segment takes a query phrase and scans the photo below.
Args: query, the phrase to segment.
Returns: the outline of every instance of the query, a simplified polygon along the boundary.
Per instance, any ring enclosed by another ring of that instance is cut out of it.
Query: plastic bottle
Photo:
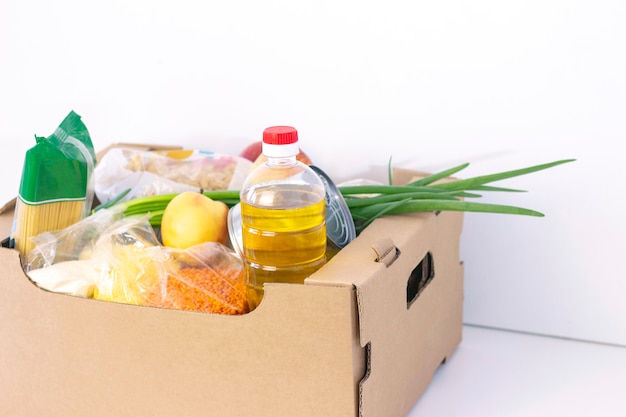
[[[251,171],[242,186],[240,197],[241,205],[242,245],[248,289],[248,301],[251,309],[257,308],[263,296],[265,282],[301,283],[326,262],[325,186],[319,176],[307,165],[295,159],[299,151],[297,130],[289,126],[275,126],[264,129],[262,153],[267,157],[267,161]]]

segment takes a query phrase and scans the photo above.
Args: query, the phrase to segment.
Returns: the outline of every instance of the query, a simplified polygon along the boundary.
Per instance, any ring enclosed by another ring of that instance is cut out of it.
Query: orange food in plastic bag
[[[165,299],[162,307],[223,314],[241,314],[248,311],[246,295],[246,289],[242,269],[229,267],[216,269],[212,267],[199,267],[187,266],[180,269],[176,275],[171,275],[168,279]]]
[[[162,307],[168,308],[233,315],[245,313],[249,311],[247,300],[245,280],[242,260],[232,251],[222,244],[215,242],[208,242],[182,250],[170,250],[175,259],[178,269],[169,271],[165,291],[165,295]]]

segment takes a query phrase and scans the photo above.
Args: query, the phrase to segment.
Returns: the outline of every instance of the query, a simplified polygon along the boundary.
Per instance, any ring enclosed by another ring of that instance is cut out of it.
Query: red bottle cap
[[[273,126],[265,129],[263,133],[263,142],[267,144],[276,145],[292,144],[298,142],[298,135],[297,131],[294,127],[288,126]]]

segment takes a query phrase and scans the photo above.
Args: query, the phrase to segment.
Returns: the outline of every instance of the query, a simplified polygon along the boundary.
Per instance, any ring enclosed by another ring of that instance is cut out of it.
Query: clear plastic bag
[[[100,266],[95,263],[92,256],[98,247],[101,237],[110,235],[111,230],[118,230],[121,225],[125,229],[136,223],[144,224],[150,227],[147,218],[129,218],[123,219],[119,210],[115,209],[103,209],[64,229],[41,233],[31,238],[34,247],[23,259],[23,268],[31,280],[40,287],[50,291],[71,295],[86,297],[92,297],[97,287]],[[158,244],[155,236],[154,241]]]
[[[129,148],[113,148],[102,157],[94,172],[96,196],[101,203],[105,203],[121,195],[126,191],[131,190],[119,201],[126,201],[134,198],[187,191],[239,189],[253,163],[242,157],[195,150],[146,151]]]
[[[160,244],[156,235],[148,220],[148,216],[136,217],[132,216],[120,219],[102,233],[97,240],[91,255],[91,261],[96,272],[94,298],[99,300],[138,305],[157,306],[161,305],[163,301],[163,292],[166,276],[163,271],[167,268],[167,264],[170,260]]]
[[[26,272],[37,269],[49,267],[60,262],[80,260],[86,260],[90,258],[97,241],[103,233],[121,219],[122,214],[120,209],[113,208],[100,210],[93,214],[63,229],[59,230],[44,232],[30,238],[34,248],[22,259],[23,267]]]
[[[163,307],[168,308],[232,315],[245,313],[249,312],[242,259],[232,250],[226,246],[216,242],[207,242],[182,250],[172,249],[168,250],[174,262],[166,264],[169,268],[164,295]]]
[[[94,256],[99,267],[94,298],[101,300],[173,309],[232,315],[245,313],[249,311],[248,307],[242,259],[229,248],[217,242],[207,242],[184,249],[176,249],[153,245],[148,241],[137,239],[137,235],[124,233],[124,239],[114,236],[99,244]]]
[[[243,314],[249,311],[248,307],[242,259],[230,248],[218,242],[207,242],[184,249],[169,248],[161,245],[149,221],[149,216],[135,216],[123,217],[117,209],[102,209],[81,221],[63,230],[45,233],[34,237],[35,247],[25,265],[25,270],[31,279],[43,289],[110,302],[221,314]]]

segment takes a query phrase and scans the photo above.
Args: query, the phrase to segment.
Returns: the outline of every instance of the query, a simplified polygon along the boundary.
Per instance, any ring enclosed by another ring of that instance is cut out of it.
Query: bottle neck
[[[292,166],[297,164],[297,160],[296,155],[284,156],[271,156],[267,155],[267,164],[271,166],[286,167]]]
[[[263,154],[267,157],[268,165],[275,166],[293,166],[298,162],[296,157],[299,152],[299,147],[297,143],[285,144],[269,144],[264,142],[262,150]]]

